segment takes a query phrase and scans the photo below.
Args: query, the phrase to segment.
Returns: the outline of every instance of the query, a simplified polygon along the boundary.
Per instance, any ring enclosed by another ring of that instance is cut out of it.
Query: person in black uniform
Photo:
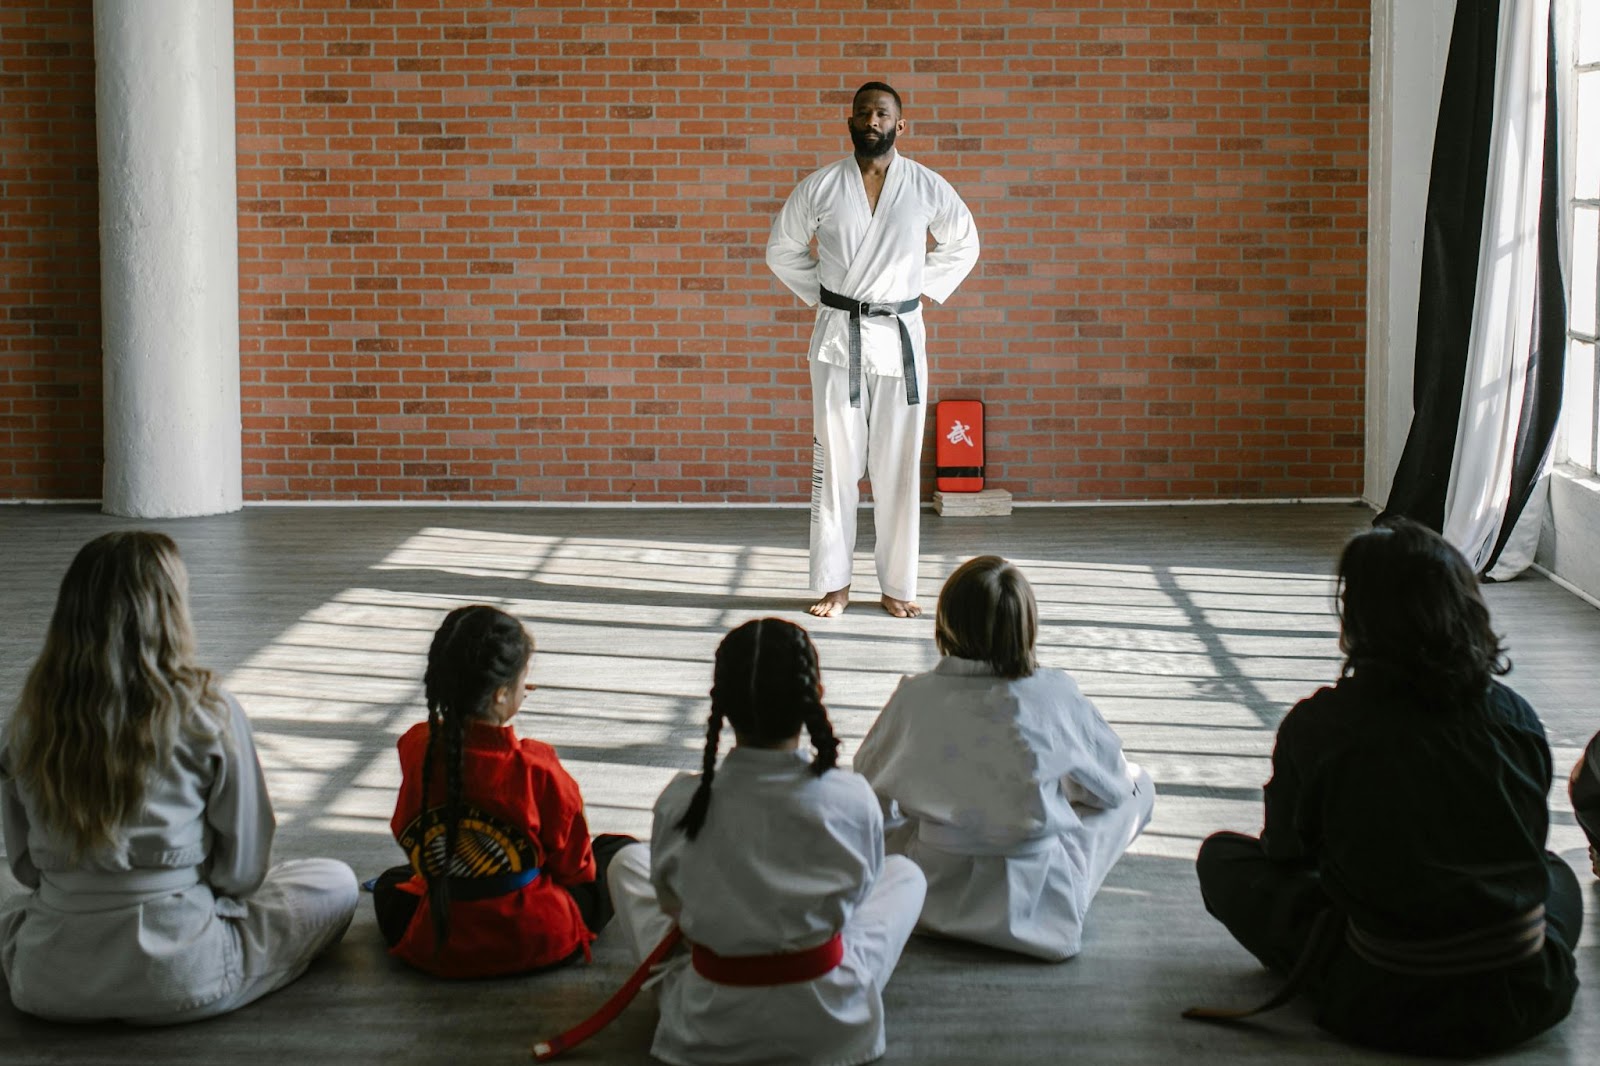
[[[1221,832],[1205,840],[1196,863],[1205,906],[1241,944],[1271,969],[1289,974],[1302,962],[1301,989],[1315,1001],[1317,1024],[1350,1041],[1411,1053],[1470,1056],[1510,1047],[1554,1025],[1568,1013],[1577,985],[1572,949],[1581,931],[1582,899],[1576,876],[1546,845],[1552,761],[1542,725],[1530,705],[1498,679],[1511,668],[1470,568],[1458,552],[1432,530],[1397,519],[1352,539],[1339,562],[1340,647],[1347,657],[1339,681],[1295,705],[1278,728],[1261,838]]]
[[[1600,734],[1595,734],[1569,776],[1569,795],[1577,822],[1584,832],[1589,844],[1589,857],[1595,877],[1600,878]]]

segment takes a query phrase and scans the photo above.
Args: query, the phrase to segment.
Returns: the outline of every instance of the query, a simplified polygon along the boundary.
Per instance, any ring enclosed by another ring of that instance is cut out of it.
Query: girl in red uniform
[[[524,697],[533,641],[520,622],[496,608],[479,605],[455,609],[445,618],[430,647],[424,683],[430,718],[412,727],[397,743],[404,776],[391,826],[410,863],[387,871],[373,885],[377,922],[392,955],[440,977],[482,977],[520,973],[564,963],[582,955],[613,913],[604,875],[611,854],[634,838],[602,835],[591,844],[579,789],[549,744],[517,737],[511,723]]]

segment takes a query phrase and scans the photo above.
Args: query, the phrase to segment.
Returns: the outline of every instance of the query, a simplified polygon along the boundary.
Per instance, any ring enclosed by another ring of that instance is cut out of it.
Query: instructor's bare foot
[[[821,618],[830,618],[835,617],[843,613],[848,603],[850,586],[845,587],[828,593],[807,608],[811,615]]]
[[[885,594],[881,598],[881,603],[885,611],[896,618],[914,618],[920,616],[922,612],[920,606],[913,601],[896,599]]]

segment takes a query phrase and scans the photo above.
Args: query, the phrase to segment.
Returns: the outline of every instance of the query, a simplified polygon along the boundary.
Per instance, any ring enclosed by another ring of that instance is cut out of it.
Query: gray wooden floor
[[[398,776],[391,744],[421,714],[420,680],[427,639],[446,609],[466,601],[498,603],[525,619],[536,637],[535,692],[517,727],[554,743],[583,787],[594,831],[646,832],[651,801],[674,771],[698,766],[712,651],[725,630],[749,617],[773,613],[802,620],[807,513],[800,510],[590,510],[257,508],[218,518],[134,524],[75,507],[5,507],[0,507],[0,701],[7,714],[41,638],[61,573],[79,544],[108,529],[145,525],[169,531],[188,558],[202,653],[250,711],[280,820],[277,856],[335,855],[368,877],[401,858],[386,825]],[[1289,704],[1335,676],[1339,665],[1329,575],[1341,543],[1371,518],[1359,505],[1020,510],[1008,519],[924,519],[922,601],[931,607],[942,579],[963,557],[994,550],[1022,564],[1041,599],[1044,661],[1072,671],[1159,783],[1155,820],[1098,897],[1083,956],[1054,966],[914,937],[888,990],[890,1063],[1186,1063],[1384,1062],[1319,1035],[1298,1005],[1240,1032],[1180,1021],[1185,1005],[1252,1001],[1273,984],[1202,910],[1191,864],[1200,839],[1219,828],[1255,831],[1274,727]],[[528,979],[445,984],[407,971],[384,956],[370,909],[363,909],[342,946],[293,987],[231,1016],[173,1031],[59,1027],[27,1019],[0,1001],[0,1058],[7,1063],[523,1062],[532,1039],[566,1027],[607,995],[628,969],[616,942],[602,935],[593,965]],[[1600,613],[1536,576],[1486,591],[1517,665],[1509,680],[1539,708],[1563,771],[1600,722]],[[900,676],[935,662],[931,621],[893,621],[876,608],[868,518],[858,559],[860,602],[841,619],[814,624],[830,706],[849,753]],[[1563,791],[1556,789],[1552,845],[1582,872],[1590,906],[1578,964],[1585,986],[1567,1022],[1502,1062],[1593,1062],[1600,1043],[1600,951],[1592,929],[1600,904]],[[570,1061],[645,1063],[652,1013],[643,1001]]]

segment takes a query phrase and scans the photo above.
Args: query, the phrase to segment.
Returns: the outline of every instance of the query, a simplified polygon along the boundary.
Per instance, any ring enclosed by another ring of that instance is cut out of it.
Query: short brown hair
[[[999,677],[1013,679],[1030,676],[1036,670],[1037,606],[1031,587],[1019,568],[997,555],[982,555],[959,566],[944,585],[937,604],[935,640],[941,654],[988,663]]]

